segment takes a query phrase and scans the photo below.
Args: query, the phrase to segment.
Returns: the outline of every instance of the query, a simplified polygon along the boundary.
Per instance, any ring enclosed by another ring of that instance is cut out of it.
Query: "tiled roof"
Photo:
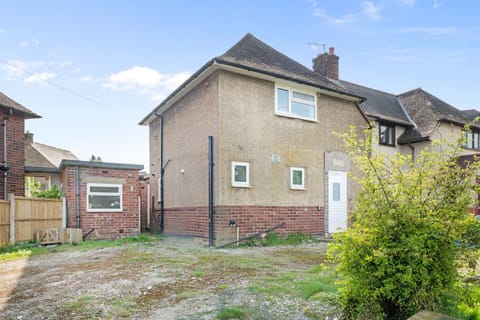
[[[25,167],[38,168],[59,168],[61,161],[65,159],[68,160],[78,160],[78,158],[72,153],[70,151],[43,144],[34,142],[33,143],[25,145]]]
[[[5,109],[10,109],[10,108],[23,114],[24,114],[25,118],[41,118],[40,116],[34,113],[30,110],[12,99],[0,92],[0,108]]]
[[[409,118],[396,95],[395,95],[353,83],[341,80],[337,80],[339,84],[352,92],[367,99],[361,103],[361,104],[367,115],[382,120],[389,121],[400,124],[410,126],[414,125]]]
[[[398,96],[400,100],[412,119],[415,123],[417,127],[419,137],[428,138],[437,125],[439,121],[446,121],[455,123],[459,125],[463,125],[471,122],[477,113],[478,116],[478,111],[462,111],[454,107],[420,88],[419,88],[403,93]]]
[[[237,43],[222,55],[214,59],[220,63],[234,64],[236,66],[263,72],[295,81],[301,82],[329,90],[352,96],[356,96],[342,87],[324,77],[276,50],[270,46],[256,38],[252,34],[248,33]]]

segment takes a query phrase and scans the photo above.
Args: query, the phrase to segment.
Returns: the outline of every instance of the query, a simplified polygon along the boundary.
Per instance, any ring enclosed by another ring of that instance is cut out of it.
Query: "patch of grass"
[[[49,252],[49,248],[45,247],[38,246],[32,243],[20,243],[13,246],[9,245],[0,247],[0,261],[13,259],[30,257]]]
[[[68,244],[60,245],[51,248],[37,245],[33,240],[29,242],[15,244],[14,246],[8,245],[0,247],[0,261],[5,260],[28,257],[32,257],[38,255],[47,253],[51,251],[86,251],[91,249],[111,247],[132,243],[148,243],[160,241],[164,239],[163,236],[156,234],[146,234],[144,233],[137,236],[123,238],[115,240],[87,240],[77,245],[72,245]]]
[[[263,239],[261,236],[257,237],[251,238],[240,244],[241,247],[264,246],[292,245],[296,245],[304,243],[308,243],[319,242],[316,238],[312,236],[301,234],[292,234],[285,236],[280,235],[275,233],[268,233]],[[230,246],[235,248],[235,245]]]
[[[306,272],[283,272],[278,275],[259,279],[252,288],[257,292],[263,293],[269,296],[273,296],[277,293],[280,292],[293,297],[301,297],[306,300],[315,300],[325,302],[330,302],[336,298],[339,289],[333,267],[315,267]]]
[[[111,318],[115,319],[122,318],[127,318],[133,316],[137,311],[138,313],[138,306],[135,301],[125,298],[117,298],[112,300],[111,299],[110,306],[111,304],[111,309],[108,313],[108,317]]]
[[[77,317],[89,319],[99,319],[102,312],[91,307],[89,304],[94,300],[93,297],[86,295],[79,297],[76,301],[70,302],[65,303],[62,307],[64,315],[67,314],[73,317]]]
[[[203,277],[205,275],[205,271],[201,270],[196,270],[193,275],[196,277]]]
[[[229,306],[231,307],[226,307],[219,311],[217,315],[217,319],[221,320],[236,319],[246,319],[247,314],[245,310],[239,307],[235,306]]]

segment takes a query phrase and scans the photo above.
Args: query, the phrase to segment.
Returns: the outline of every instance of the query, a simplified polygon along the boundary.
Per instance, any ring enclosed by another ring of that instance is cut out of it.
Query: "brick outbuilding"
[[[67,226],[81,228],[84,234],[91,231],[90,238],[99,239],[112,239],[137,235],[141,229],[140,219],[141,215],[142,194],[142,183],[139,179],[139,171],[143,169],[142,165],[71,160],[63,160],[60,165],[62,191],[65,195],[67,202]]]

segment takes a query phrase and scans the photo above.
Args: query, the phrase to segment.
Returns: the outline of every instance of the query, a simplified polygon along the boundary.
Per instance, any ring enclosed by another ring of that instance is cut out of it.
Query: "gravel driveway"
[[[313,243],[294,246],[223,249],[212,249],[203,247],[190,240],[171,239],[154,242],[125,244],[121,246],[89,249],[76,248],[65,250],[60,247],[51,249],[49,253],[30,258],[20,258],[0,262],[0,319],[217,319],[220,311],[233,306],[242,310],[242,319],[323,319],[334,312],[334,308],[320,299],[310,299],[285,288],[302,280],[304,275],[323,262],[326,247],[325,243]]]

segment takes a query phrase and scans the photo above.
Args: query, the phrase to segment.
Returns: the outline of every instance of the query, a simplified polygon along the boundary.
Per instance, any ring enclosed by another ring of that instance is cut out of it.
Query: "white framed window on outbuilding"
[[[87,212],[123,212],[123,198],[122,191],[123,189],[121,184],[111,184],[91,183],[87,183]]]

